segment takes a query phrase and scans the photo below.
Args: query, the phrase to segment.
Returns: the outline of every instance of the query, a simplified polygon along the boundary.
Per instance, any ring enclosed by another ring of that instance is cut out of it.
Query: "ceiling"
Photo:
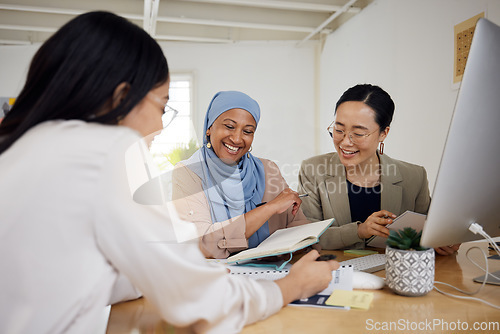
[[[78,14],[93,10],[108,10],[123,16],[141,26],[159,41],[170,41],[212,43],[232,43],[244,41],[292,41],[300,45],[309,40],[322,40],[325,35],[330,33],[369,4],[373,0],[0,0],[0,44],[7,45],[41,43],[66,22]]]

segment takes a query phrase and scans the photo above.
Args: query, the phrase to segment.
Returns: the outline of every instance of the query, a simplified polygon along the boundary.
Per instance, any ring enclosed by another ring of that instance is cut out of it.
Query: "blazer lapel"
[[[403,179],[401,175],[398,167],[396,163],[389,157],[385,155],[380,156],[382,176],[381,174],[381,184],[382,188],[381,199],[381,208],[389,211],[398,215],[401,213],[402,197],[402,188],[399,184]]]
[[[337,154],[333,154],[330,160],[330,165],[331,169],[327,171],[327,175],[325,178],[325,185],[327,190],[331,208],[338,224],[345,224],[351,222],[351,216],[346,183],[345,170],[340,162]]]

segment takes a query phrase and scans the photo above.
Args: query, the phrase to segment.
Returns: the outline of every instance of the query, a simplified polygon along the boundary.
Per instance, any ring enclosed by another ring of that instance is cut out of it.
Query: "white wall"
[[[210,101],[215,93],[222,90],[239,90],[245,92],[259,102],[261,109],[261,118],[254,140],[252,154],[274,160],[280,167],[286,179],[291,187],[296,188],[298,168],[302,160],[314,154],[314,96],[316,90],[314,73],[316,47],[310,43],[298,49],[293,43],[244,43],[227,45],[162,43],[172,73],[179,72],[193,72],[195,79],[195,125],[198,136],[202,136],[203,119]]]
[[[333,145],[324,128],[333,120],[333,112],[336,101],[346,89],[358,83],[368,83],[377,84],[389,92],[397,105],[389,136],[386,141],[385,152],[392,157],[426,166],[431,189],[434,184],[458,90],[452,84],[453,52],[453,26],[485,10],[486,18],[500,25],[500,0],[376,0],[359,14],[342,26],[328,37],[321,56],[320,99],[320,128],[324,133],[320,142],[320,153],[333,151]]]
[[[16,97],[19,93],[23,86],[25,81],[29,65],[32,58],[40,46],[38,45],[20,46],[0,46],[0,96],[5,97]]]

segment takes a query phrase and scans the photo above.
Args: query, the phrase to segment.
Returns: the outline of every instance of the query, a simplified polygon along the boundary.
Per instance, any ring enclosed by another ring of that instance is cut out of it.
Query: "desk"
[[[422,297],[405,297],[394,294],[388,287],[374,291],[374,299],[369,310],[351,310],[323,309],[304,307],[286,307],[276,314],[263,321],[244,327],[242,334],[261,333],[313,333],[317,334],[328,333],[478,333],[500,333],[500,310],[475,301],[457,299],[443,295],[434,290]],[[189,329],[176,329],[159,318],[152,305],[143,299],[113,305],[108,324],[107,334],[124,333],[190,333]],[[472,265],[465,256],[466,251],[474,244],[486,250],[488,245],[484,242],[463,244],[456,256],[436,256],[435,280],[448,283],[469,291],[475,290],[480,286],[471,279],[483,274],[481,270]],[[474,296],[498,305],[500,301],[500,286],[487,284],[481,293]],[[500,260],[489,260],[491,271],[500,270]],[[483,263],[481,254],[476,250],[469,255],[479,263]],[[340,251],[326,252],[336,254],[339,261],[350,259]],[[441,285],[436,285],[442,290],[450,293],[462,295],[451,288]],[[473,325],[482,325],[484,329],[473,330]],[[378,271],[376,275],[385,277],[385,271]],[[448,322],[448,330],[439,323]],[[420,329],[414,326],[427,326]]]

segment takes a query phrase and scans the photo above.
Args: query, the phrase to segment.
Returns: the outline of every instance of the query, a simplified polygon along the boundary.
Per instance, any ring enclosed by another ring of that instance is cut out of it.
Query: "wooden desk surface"
[[[324,309],[305,307],[284,307],[281,311],[265,320],[245,327],[241,333],[313,333],[317,334],[326,333],[477,333],[500,333],[500,310],[476,301],[457,299],[443,295],[434,290],[422,297],[403,297],[395,294],[386,286],[380,290],[373,290],[374,299],[369,310],[350,309],[352,310]],[[161,320],[151,304],[142,298],[137,300],[114,305],[111,310],[107,333],[190,333],[189,329],[177,329]],[[457,256],[436,256],[436,264],[435,281],[445,282],[468,291],[475,291],[480,285],[471,279],[484,274],[465,257],[466,250],[473,245],[469,243],[462,245]],[[474,296],[500,306],[500,286],[487,284],[482,291]],[[500,270],[500,260],[489,260],[490,271]],[[484,263],[478,250],[473,250],[469,255],[480,264]],[[435,285],[442,290],[454,294],[463,295],[453,289],[440,284]],[[339,251],[333,251],[339,261],[350,259]],[[487,253],[487,243],[478,243]],[[385,271],[378,271],[376,275],[385,277]]]

